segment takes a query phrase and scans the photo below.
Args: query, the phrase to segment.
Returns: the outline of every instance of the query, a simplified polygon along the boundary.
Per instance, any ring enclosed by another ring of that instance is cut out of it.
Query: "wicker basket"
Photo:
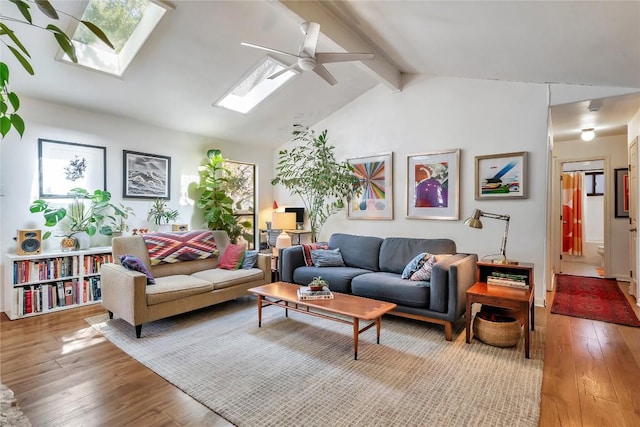
[[[511,347],[519,343],[522,331],[520,322],[516,319],[510,317],[508,321],[500,321],[498,322],[485,319],[480,316],[475,316],[473,327],[474,336],[483,342],[490,345],[500,347]]]

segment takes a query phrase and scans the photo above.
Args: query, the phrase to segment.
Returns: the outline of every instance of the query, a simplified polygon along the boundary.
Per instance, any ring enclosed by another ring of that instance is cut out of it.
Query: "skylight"
[[[261,62],[227,94],[213,105],[243,113],[248,113],[256,106],[298,73],[291,70],[285,71],[275,78],[269,79],[268,77],[285,69],[287,66],[268,56]]]
[[[101,28],[115,46],[115,50],[111,50],[83,25],[78,25],[71,38],[76,51],[79,65],[118,76],[122,75],[148,37],[155,28],[169,7],[156,0],[89,0],[81,19],[89,21]],[[58,57],[67,62],[73,63],[61,50]]]

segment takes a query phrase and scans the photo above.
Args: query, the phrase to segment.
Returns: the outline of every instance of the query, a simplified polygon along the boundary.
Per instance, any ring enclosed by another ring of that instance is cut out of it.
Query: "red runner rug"
[[[615,280],[591,277],[585,277],[556,274],[556,291],[551,311],[552,313],[613,323],[636,327],[640,327],[640,323],[627,299]]]

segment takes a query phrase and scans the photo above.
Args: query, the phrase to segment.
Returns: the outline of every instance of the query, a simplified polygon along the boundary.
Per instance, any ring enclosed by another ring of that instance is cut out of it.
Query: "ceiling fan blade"
[[[301,27],[303,31],[306,35],[304,40],[302,52],[313,58],[315,54],[320,30],[320,25],[314,22],[304,22]]]
[[[287,67],[268,76],[268,79],[271,80],[275,79],[281,75],[288,71],[293,71],[291,70],[297,69],[297,63],[295,63]]]
[[[263,50],[275,53],[277,53],[289,56],[296,58],[298,58],[298,56],[290,53],[270,48],[257,45],[249,43],[242,42],[241,45],[254,48]]]
[[[332,86],[336,84],[338,82],[323,65],[318,64],[314,67],[313,71],[321,77],[328,83]]]
[[[374,59],[375,55],[370,53],[338,53],[320,52],[316,54],[316,61],[318,64],[327,63],[342,62],[355,61],[370,60]]]

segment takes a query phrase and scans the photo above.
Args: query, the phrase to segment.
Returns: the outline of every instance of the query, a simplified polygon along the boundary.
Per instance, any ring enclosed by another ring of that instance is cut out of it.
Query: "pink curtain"
[[[569,173],[564,172],[562,176],[562,249],[563,253],[571,255],[582,255],[583,251],[583,227],[582,223],[583,211],[582,201],[583,185],[583,174],[579,172]]]

